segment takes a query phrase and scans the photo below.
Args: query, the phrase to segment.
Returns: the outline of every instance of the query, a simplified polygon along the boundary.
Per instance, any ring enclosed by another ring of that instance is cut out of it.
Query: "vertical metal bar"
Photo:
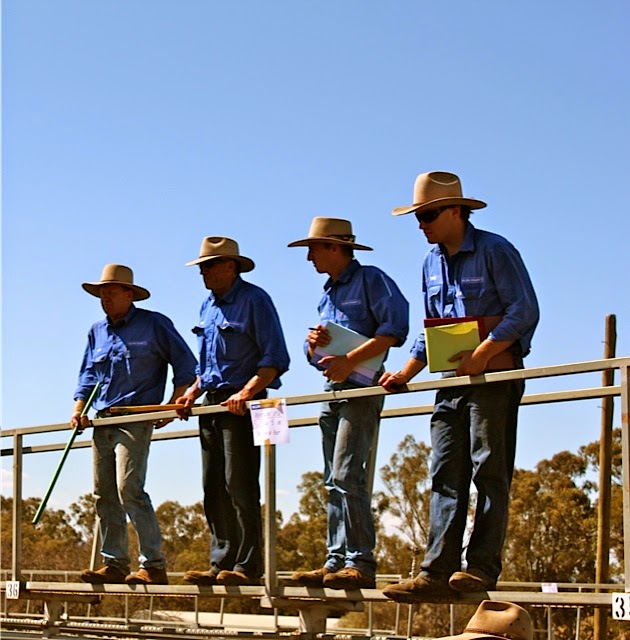
[[[624,364],[620,367],[621,399],[621,428],[622,450],[622,466],[623,480],[622,484],[623,496],[623,518],[624,540],[624,559],[625,591],[630,593],[630,414],[630,391],[629,387],[630,375],[630,365]]]
[[[90,570],[95,570],[97,562],[98,555],[100,544],[100,520],[97,514],[95,520],[93,532],[93,539],[90,560]]]
[[[12,562],[12,578],[14,581],[21,580],[22,538],[22,480],[23,458],[23,436],[17,433],[14,437],[13,460],[13,511],[12,515],[13,519]]]
[[[265,585],[269,595],[275,595],[277,591],[276,554],[276,544],[277,538],[276,533],[276,455],[275,446],[268,442],[264,444],[265,460],[265,520],[264,524],[265,536]]]
[[[599,470],[598,526],[597,531],[596,566],[595,582],[599,584],[607,583],[609,579],[610,528],[612,488],[611,483],[612,461],[613,407],[613,398],[609,396],[602,399],[600,435]],[[615,357],[616,345],[616,318],[613,314],[606,317],[604,351],[603,357],[607,359]],[[605,640],[607,636],[607,624],[608,612],[598,607],[594,610],[593,640]],[[614,369],[602,370],[602,387],[611,387],[614,383]],[[578,610],[578,624],[579,622],[579,608]]]
[[[375,477],[375,470],[379,436],[380,422],[376,427],[367,461],[366,469],[367,473],[367,483],[366,483],[368,494],[371,498],[372,495]]]

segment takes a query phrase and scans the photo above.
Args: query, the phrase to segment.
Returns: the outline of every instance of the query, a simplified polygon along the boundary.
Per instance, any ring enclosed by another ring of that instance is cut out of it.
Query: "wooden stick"
[[[127,414],[151,412],[174,410],[183,408],[186,405],[180,404],[155,404],[153,405],[121,406],[110,407],[107,411],[111,414]],[[196,407],[201,405],[191,405],[191,407]]]

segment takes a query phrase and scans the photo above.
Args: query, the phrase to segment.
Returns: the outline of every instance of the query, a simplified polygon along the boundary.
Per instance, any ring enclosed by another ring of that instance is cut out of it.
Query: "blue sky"
[[[489,207],[473,215],[473,224],[506,235],[522,253],[538,293],[542,316],[527,365],[540,366],[601,359],[605,316],[617,315],[619,355],[630,355],[627,248],[630,226],[625,202],[630,166],[628,5],[625,1],[529,3],[347,0],[343,2],[278,1],[120,0],[3,0],[2,5],[2,427],[7,428],[66,422],[89,326],[102,315],[98,301],[81,290],[81,282],[98,280],[104,263],[127,263],[152,296],[143,306],[168,314],[195,350],[191,329],[205,293],[197,269],[185,267],[206,235],[232,236],[257,266],[247,278],[269,290],[281,316],[292,359],[281,394],[319,393],[322,376],[304,363],[301,346],[308,327],[313,324],[324,279],[306,261],[306,249],[286,249],[287,242],[306,236],[313,215],[351,218],[358,241],[376,248],[358,259],[381,267],[396,280],[411,304],[411,338],[388,357],[391,368],[400,368],[422,323],[419,273],[428,246],[411,216],[394,218],[390,209],[410,203],[415,175],[432,169],[458,172],[466,195],[487,201]],[[523,408],[516,465],[530,469],[541,459],[598,439],[598,401]],[[189,440],[153,446],[147,487],[156,505],[169,498],[189,505],[201,498],[198,443]],[[292,430],[290,444],[278,448],[278,505],[286,518],[298,507],[296,487],[303,472],[322,469],[318,430]],[[49,504],[62,507],[92,489],[91,453],[74,451]],[[428,440],[428,417],[383,422],[377,464],[384,465],[406,433]],[[25,457],[24,496],[43,495],[61,454],[55,453]],[[579,381],[531,382],[528,392],[565,388]],[[11,458],[2,458],[4,490],[10,492]],[[401,404],[430,404],[433,394],[421,394]],[[289,415],[315,415],[311,406]],[[65,442],[69,431],[52,437]],[[416,380],[432,379],[425,371]]]

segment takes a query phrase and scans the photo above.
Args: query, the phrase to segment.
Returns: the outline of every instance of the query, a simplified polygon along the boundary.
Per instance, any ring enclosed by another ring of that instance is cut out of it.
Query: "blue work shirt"
[[[88,341],[80,371],[78,386],[74,395],[75,400],[87,400],[97,381],[101,384],[92,408],[98,411],[117,405],[128,406],[163,403],[168,365],[173,368],[173,383],[175,387],[192,384],[195,379],[196,358],[169,318],[158,312],[137,308],[133,304],[125,317],[114,326],[107,317],[91,326],[88,336]]]
[[[290,360],[278,314],[269,295],[261,288],[244,280],[239,276],[225,296],[217,301],[212,293],[203,303],[200,312],[200,322],[192,331],[197,335],[200,355],[197,373],[200,379],[200,390],[232,389],[240,390],[262,366],[276,368],[279,374],[268,386],[277,390],[281,385],[280,376],[288,370]]]
[[[394,281],[379,268],[372,266],[363,266],[354,258],[336,281],[329,277],[324,286],[324,293],[318,306],[321,325],[330,321],[357,332],[369,338],[377,336],[387,336],[396,338],[395,346],[401,346],[407,338],[409,327],[409,304]],[[305,353],[309,345],[305,342]]]
[[[529,353],[533,334],[539,319],[539,309],[535,292],[526,268],[519,253],[511,243],[500,235],[477,229],[468,221],[463,242],[457,253],[450,257],[444,247],[438,244],[430,250],[424,260],[422,276],[422,287],[426,318],[439,318],[473,316],[503,316],[502,320],[488,335],[489,339],[497,341],[515,341],[515,355],[524,357]],[[423,330],[412,346],[411,356],[422,362],[427,363],[425,338]]]

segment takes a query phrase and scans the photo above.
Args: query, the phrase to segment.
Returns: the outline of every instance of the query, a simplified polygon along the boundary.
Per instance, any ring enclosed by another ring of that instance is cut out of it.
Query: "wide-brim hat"
[[[150,291],[133,283],[133,273],[132,269],[126,266],[118,264],[107,264],[103,269],[100,282],[86,282],[82,283],[82,288],[93,296],[100,297],[100,289],[103,285],[110,284],[118,284],[126,287],[130,289],[134,292],[134,301],[144,300],[150,297]]]
[[[288,243],[288,247],[294,247],[307,246],[314,242],[324,242],[348,246],[354,249],[361,250],[373,250],[368,246],[356,243],[351,224],[349,220],[325,217],[315,217],[312,221],[307,238]]]
[[[453,173],[438,171],[434,171],[418,175],[414,184],[414,191],[413,204],[405,206],[394,208],[391,213],[397,216],[414,212],[419,213],[425,210],[433,209],[450,205],[458,205],[465,206],[471,209],[478,209],[486,207],[486,203],[481,200],[463,197],[461,183],[459,177]]]
[[[533,625],[530,616],[526,610],[511,602],[485,600],[479,606],[477,610],[468,623],[464,631],[460,635],[446,636],[439,640],[475,640],[483,638],[491,638],[499,640],[533,640]]]
[[[248,272],[254,270],[255,264],[250,258],[240,255],[238,243],[232,239],[226,237],[212,236],[210,237],[205,237],[202,241],[198,258],[186,263],[186,266],[191,266],[215,259],[224,258],[229,258],[237,261],[240,265],[242,272]]]

